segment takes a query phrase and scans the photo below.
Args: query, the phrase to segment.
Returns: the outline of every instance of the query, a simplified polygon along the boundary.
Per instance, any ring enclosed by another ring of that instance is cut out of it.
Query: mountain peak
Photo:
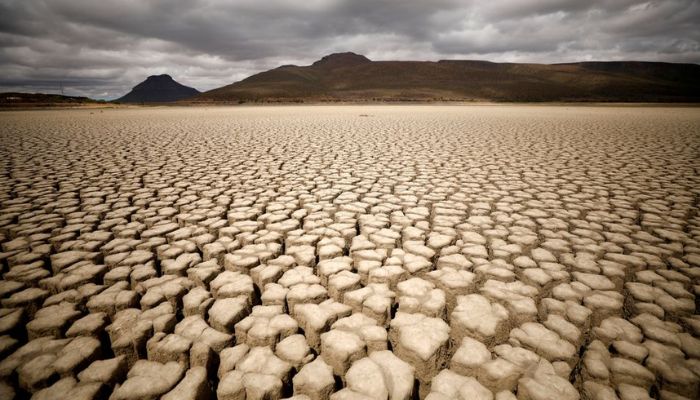
[[[323,57],[319,60],[313,63],[312,66],[327,67],[333,68],[350,66],[354,66],[360,64],[369,63],[372,61],[363,55],[359,55],[355,53],[351,52],[343,52],[341,53],[334,53]]]
[[[148,77],[147,77],[146,81],[174,81],[174,80],[170,75],[166,74],[161,74],[159,75],[152,75]]]
[[[162,74],[160,75],[152,75],[148,77],[142,82],[137,85],[127,94],[116,101],[128,103],[145,103],[152,102],[156,103],[165,102],[171,102],[181,100],[201,93],[193,88],[185,86],[177,82],[169,74]]]

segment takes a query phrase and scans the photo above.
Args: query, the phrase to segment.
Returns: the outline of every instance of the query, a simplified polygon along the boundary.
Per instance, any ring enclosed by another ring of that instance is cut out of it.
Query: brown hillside
[[[372,61],[363,56],[352,53],[339,53],[327,56],[309,66],[284,66],[257,74],[238,82],[200,94],[189,100],[197,102],[296,101],[429,101],[437,100],[538,101],[611,101],[634,102],[700,102],[700,65],[650,62],[589,62],[562,64],[525,64],[459,60],[443,60],[436,62],[398,61]]]

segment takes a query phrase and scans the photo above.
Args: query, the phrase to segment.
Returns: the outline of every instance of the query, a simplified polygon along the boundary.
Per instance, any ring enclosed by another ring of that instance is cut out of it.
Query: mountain
[[[185,86],[177,82],[168,74],[150,76],[144,81],[135,86],[129,93],[114,101],[124,103],[154,103],[173,102],[191,97],[200,93],[199,91],[193,88]]]
[[[468,60],[443,60],[435,62],[411,61],[372,61],[365,57],[354,53],[335,53],[327,56],[309,66],[287,65],[253,75],[241,81],[197,95],[188,102],[240,102],[367,101],[501,101],[667,102],[700,102],[700,65],[629,61],[619,62],[585,62],[558,64],[498,63]]]

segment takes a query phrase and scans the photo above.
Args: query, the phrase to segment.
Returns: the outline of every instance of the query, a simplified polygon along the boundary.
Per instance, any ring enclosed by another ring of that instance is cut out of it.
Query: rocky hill
[[[193,88],[182,85],[166,74],[150,76],[144,81],[135,86],[128,94],[116,100],[116,102],[125,103],[157,103],[172,102],[189,98],[200,93],[199,91]]]

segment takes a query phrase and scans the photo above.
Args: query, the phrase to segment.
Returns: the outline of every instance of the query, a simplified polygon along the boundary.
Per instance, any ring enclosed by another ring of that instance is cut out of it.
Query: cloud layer
[[[0,90],[57,92],[62,84],[66,94],[112,99],[122,95],[148,75],[167,73],[183,84],[206,90],[225,85],[260,71],[284,64],[306,65],[333,51],[354,51],[374,59],[433,60],[454,58],[522,62],[564,62],[588,60],[641,60],[700,63],[700,0],[663,0],[646,2],[633,0],[399,0],[148,0],[0,0]]]

